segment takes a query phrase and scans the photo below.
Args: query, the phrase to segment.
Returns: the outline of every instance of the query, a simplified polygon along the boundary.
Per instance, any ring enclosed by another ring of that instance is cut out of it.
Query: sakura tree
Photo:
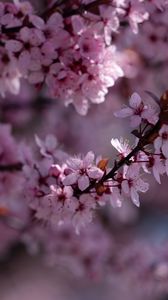
[[[158,284],[160,291],[167,291],[168,271],[168,237],[159,245],[141,237],[138,233],[139,220],[144,211],[150,211],[151,202],[146,200],[152,192],[155,183],[163,198],[167,197],[167,187],[163,183],[168,177],[168,93],[167,89],[168,61],[168,0],[70,0],[40,1],[32,4],[27,1],[12,0],[13,2],[0,2],[0,114],[1,118],[0,133],[0,206],[1,258],[15,243],[22,243],[30,253],[38,253],[42,251],[44,260],[52,266],[59,263],[72,271],[77,276],[89,276],[95,279],[105,276],[109,278],[121,273],[132,280],[141,281],[148,287]],[[164,212],[168,207],[166,201],[155,200],[153,206]],[[110,138],[108,142],[106,138],[110,127]],[[124,137],[120,138],[121,130]]]

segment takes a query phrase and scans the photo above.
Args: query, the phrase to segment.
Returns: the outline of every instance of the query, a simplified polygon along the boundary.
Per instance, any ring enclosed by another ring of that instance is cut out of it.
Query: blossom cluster
[[[95,214],[96,209],[109,203],[114,207],[121,207],[126,198],[130,198],[136,206],[140,207],[139,192],[145,193],[149,189],[149,184],[141,177],[148,173],[152,172],[157,182],[161,184],[160,175],[168,172],[168,125],[164,124],[160,126],[151,144],[151,136],[153,136],[153,129],[158,124],[161,112],[160,105],[153,100],[144,100],[135,92],[130,99],[130,106],[122,109],[114,114],[121,117],[130,117],[132,126],[139,126],[139,131],[133,132],[136,137],[135,146],[131,147],[127,141],[112,139],[111,144],[119,153],[117,160],[115,160],[114,167],[110,168],[108,160],[99,156],[95,159],[95,154],[91,151],[84,155],[79,155],[75,157],[70,156],[61,150],[59,150],[58,143],[55,137],[51,135],[47,136],[44,142],[36,135],[36,142],[39,148],[41,159],[37,161],[32,159],[30,163],[24,165],[23,172],[26,179],[24,190],[25,195],[35,218],[43,223],[56,227],[63,224],[70,223],[75,227],[76,232],[80,232],[80,229],[92,221]],[[152,130],[150,135],[149,130]]]
[[[126,24],[133,34],[131,38],[131,44],[135,43],[134,38],[138,32],[139,25],[147,20],[153,11],[166,9],[167,5],[167,1],[130,1],[126,0],[122,1],[110,1],[99,3],[99,1],[76,1],[76,3],[53,8],[49,14],[45,13],[41,15],[34,12],[33,8],[29,2],[20,2],[15,0],[14,3],[0,3],[0,29],[1,35],[0,56],[1,67],[0,92],[3,97],[7,91],[14,93],[19,93],[20,78],[25,78],[32,84],[39,88],[45,84],[48,88],[51,97],[64,101],[65,105],[72,103],[80,114],[84,115],[88,112],[89,103],[100,103],[104,101],[109,88],[113,86],[119,77],[127,76],[128,70],[132,62],[132,57],[122,49],[113,36],[118,36],[122,29],[122,23]],[[79,13],[82,7],[83,14]]]
[[[1,239],[0,254],[5,253],[8,246],[16,241],[22,242],[32,254],[42,249],[47,263],[65,265],[78,275],[88,274],[95,279],[108,270],[110,274],[125,273],[136,273],[139,278],[148,278],[167,283],[168,277],[167,242],[158,247],[139,239],[135,232],[130,234],[130,225],[136,223],[142,207],[149,204],[139,198],[141,194],[153,189],[150,174],[157,183],[161,185],[162,177],[168,176],[168,92],[164,93],[159,100],[157,96],[167,88],[168,0],[74,0],[48,1],[49,5],[44,11],[35,10],[28,1],[13,0],[13,2],[0,2],[0,96],[0,179],[0,227]],[[124,118],[129,118],[133,139],[132,145],[124,138],[119,138],[112,116],[119,118],[120,129]],[[107,97],[105,104],[89,111],[83,127],[83,119],[70,109],[66,110],[55,100],[59,99],[66,105],[73,104],[77,112],[82,115],[86,114],[91,103],[103,103]],[[110,134],[111,144],[118,155],[113,154],[111,147],[106,151],[104,130]],[[139,90],[148,91],[144,97],[139,96]],[[111,139],[111,130],[117,135]],[[13,125],[15,139],[10,129]],[[133,89],[138,91],[132,94]]]
[[[31,253],[37,253],[42,247],[46,262],[54,266],[59,261],[60,265],[65,265],[79,276],[86,274],[95,278],[99,277],[105,272],[109,273],[118,272],[133,272],[137,270],[138,277],[148,273],[149,278],[167,280],[167,261],[165,253],[162,248],[157,250],[150,257],[151,245],[145,245],[146,261],[140,250],[138,242],[133,240],[130,245],[124,244],[122,251],[118,251],[119,243],[110,230],[112,220],[107,218],[107,224],[103,225],[104,212],[115,208],[121,211],[125,205],[133,203],[135,207],[140,207],[139,193],[144,193],[150,188],[145,173],[152,173],[157,182],[161,183],[161,175],[168,174],[168,127],[165,115],[167,115],[166,92],[158,102],[155,96],[149,100],[149,95],[144,99],[135,92],[131,97],[128,105],[115,112],[115,115],[122,118],[129,117],[133,128],[132,134],[136,137],[135,145],[130,146],[128,142],[122,139],[112,138],[111,144],[118,152],[117,157],[113,159],[113,167],[109,159],[97,156],[91,150],[85,155],[71,156],[61,148],[57,139],[54,135],[48,134],[44,140],[35,134],[36,148],[28,146],[22,143],[17,143],[12,136],[10,126],[2,124],[0,128],[1,144],[0,171],[2,187],[0,202],[0,215],[1,223],[19,233],[19,240],[23,242]],[[132,271],[127,267],[133,258]],[[101,244],[98,248],[98,239]],[[139,267],[139,261],[141,261],[141,267]],[[157,262],[158,258],[162,261]]]

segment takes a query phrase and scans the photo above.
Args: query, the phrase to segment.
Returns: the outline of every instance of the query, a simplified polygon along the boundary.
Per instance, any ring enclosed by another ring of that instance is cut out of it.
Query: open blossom
[[[103,42],[103,40],[99,35],[98,37],[94,35],[92,30],[88,31],[85,31],[79,39],[78,43],[79,45],[79,50],[81,54],[82,57],[85,57],[92,61],[99,61],[103,55],[104,49],[105,51],[105,46]]]
[[[123,158],[127,156],[131,151],[131,147],[129,146],[128,141],[124,141],[121,137],[120,140],[116,138],[112,138],[111,140],[111,144],[119,153],[119,158]]]
[[[41,198],[38,202],[34,207],[32,206],[36,213],[35,214],[36,218],[45,221],[49,222],[53,227],[71,222],[75,229],[78,234],[80,229],[85,226],[92,221],[93,216],[93,212],[96,207],[96,203],[94,199],[95,198],[88,194],[82,194],[79,198],[74,197],[74,192],[71,186],[63,186],[63,187],[55,185],[51,185],[49,194]]]
[[[116,11],[114,11],[113,7],[100,6],[100,15],[102,19],[103,24],[104,36],[106,44],[109,45],[111,44],[112,37],[112,33],[117,31],[119,28],[119,19],[116,13]]]
[[[147,191],[149,187],[149,184],[145,182],[140,178],[139,169],[139,165],[135,164],[134,165],[129,167],[124,177],[124,179],[122,183],[122,189],[125,194],[131,197],[132,202],[137,206],[139,207],[140,203],[139,200],[139,196],[138,191],[143,193]]]
[[[72,222],[76,229],[76,232],[79,233],[80,229],[85,226],[92,221],[93,215],[93,210],[95,209],[96,205],[96,204],[93,197],[91,195],[87,194],[84,194],[80,196],[79,201],[77,198],[76,201],[76,205],[77,203],[76,210],[72,219]]]
[[[156,151],[160,151],[161,150],[163,154],[167,159],[168,157],[168,125],[164,125],[166,124],[162,125],[162,127],[159,132],[159,136],[155,139],[154,144]]]
[[[50,189],[51,192],[45,197],[46,201],[50,201],[50,216],[48,219],[51,223],[53,225],[57,225],[68,222],[68,220],[71,220],[76,208],[75,198],[73,196],[73,189],[69,186],[61,187],[53,185],[52,186],[51,184]]]
[[[21,75],[18,68],[15,60],[12,60],[11,56],[6,53],[5,49],[2,47],[0,47],[0,71],[1,69],[0,76],[0,95],[3,97],[5,97],[6,92],[10,91],[13,94],[18,94],[20,89],[20,79]]]
[[[33,70],[38,70],[40,67],[41,52],[39,47],[41,46],[45,39],[43,33],[42,35],[42,31],[37,28],[33,28],[23,27],[20,31],[18,38],[20,40],[10,40],[6,42],[6,48],[9,52],[10,53],[19,53],[18,61],[18,65],[20,70],[23,74],[23,75],[27,75],[28,71],[32,69]]]
[[[138,33],[138,25],[143,22],[149,18],[149,14],[145,9],[145,8],[141,2],[144,2],[142,1],[130,1],[128,5],[129,5],[128,12],[128,19],[133,32],[136,34]]]
[[[90,151],[87,154],[83,159],[81,158],[75,157],[77,158],[71,158],[67,163],[68,166],[70,170],[70,174],[66,176],[62,183],[65,185],[72,185],[76,183],[77,183],[78,187],[81,191],[84,191],[90,184],[92,179],[93,180],[99,180],[104,175],[103,171],[96,166],[94,164],[94,153]]]
[[[56,147],[57,149],[58,144],[57,140],[55,136],[51,134],[49,134],[49,136],[48,134],[43,142],[37,135],[35,136],[36,144],[39,146],[41,155],[43,155],[45,157],[49,157],[49,158],[53,156],[54,156],[54,155],[56,151]]]
[[[161,153],[155,153],[153,154],[154,155],[150,154],[147,156],[146,157],[146,161],[148,161],[143,164],[143,168],[145,172],[150,173],[150,169],[152,169],[152,172],[154,177],[159,184],[161,183],[160,176],[161,174],[162,176],[165,172],[165,168],[163,159],[161,157]]]
[[[136,127],[139,126],[142,121],[142,120],[146,121],[151,124],[155,125],[158,120],[159,116],[160,108],[159,110],[159,105],[158,105],[153,101],[151,102],[142,100],[140,96],[136,93],[133,93],[129,101],[129,106],[120,110],[120,111],[114,113],[116,117],[117,117],[121,118],[130,117],[131,121],[131,125],[132,127]]]

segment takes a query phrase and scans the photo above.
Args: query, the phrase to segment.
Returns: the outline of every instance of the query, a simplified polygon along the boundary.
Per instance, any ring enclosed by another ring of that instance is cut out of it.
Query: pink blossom
[[[76,200],[76,204],[77,204],[75,213],[73,217],[72,222],[75,228],[77,233],[79,233],[81,228],[85,226],[92,221],[93,215],[93,210],[95,209],[96,205],[96,204],[93,197],[88,194],[84,194],[80,196],[79,201],[77,198]]]
[[[76,183],[77,183],[80,190],[83,191],[89,186],[92,179],[95,180],[99,180],[103,175],[103,171],[101,170],[93,164],[94,160],[94,153],[90,151],[86,155],[83,159],[76,157],[77,158],[72,158],[67,162],[69,169],[70,167],[71,173],[68,175],[67,175],[63,181],[63,184],[66,185],[72,185]]]
[[[44,142],[36,135],[35,136],[36,144],[39,146],[41,155],[43,155],[45,157],[50,157],[48,158],[55,156],[56,149],[58,144],[57,140],[55,136],[51,134],[47,135]]]
[[[145,171],[149,172],[150,168],[152,168],[152,171],[155,178],[158,183],[161,184],[160,177],[161,174],[162,176],[165,172],[165,168],[162,158],[161,160],[161,155],[158,153],[154,153],[156,154],[150,155],[147,157],[148,162],[144,164],[146,165],[144,169]]]
[[[51,209],[49,220],[50,221],[52,225],[57,225],[68,222],[68,220],[71,220],[73,215],[76,208],[75,198],[73,196],[73,189],[70,187],[66,186],[61,188],[62,187],[51,185],[50,188],[51,192],[50,193],[46,198],[50,201],[50,211]]]
[[[138,32],[138,25],[143,22],[149,18],[149,13],[146,11],[144,6],[139,2],[141,1],[131,1],[131,2],[128,14],[129,22],[132,29],[135,34],[139,33]]]
[[[117,16],[116,12],[115,12],[113,7],[100,6],[100,15],[103,20],[103,24],[104,34],[105,41],[108,46],[111,44],[112,37],[112,33],[117,31],[119,28],[119,18]]]
[[[128,168],[123,180],[122,185],[122,189],[125,194],[131,197],[132,200],[135,205],[139,207],[140,203],[139,200],[139,196],[138,191],[143,192],[143,193],[147,191],[149,187],[149,184],[145,182],[140,178],[139,169],[139,165],[133,165]]]
[[[158,121],[159,115],[159,110],[160,112],[159,105],[157,105],[153,100],[152,102],[148,100],[149,101],[143,101],[140,96],[136,93],[135,94],[134,92],[129,101],[129,107],[124,108],[117,112],[115,112],[115,116],[122,118],[129,117],[131,118],[131,125],[132,127],[136,127],[139,126],[143,119],[149,123],[154,125]]]
[[[1,47],[0,48],[0,67],[1,71],[0,82],[0,93],[2,97],[5,97],[6,92],[9,91],[14,94],[18,94],[20,89],[20,78],[21,76],[16,64],[15,60],[12,59],[11,56],[6,53],[5,49]]]
[[[6,42],[6,48],[9,52],[14,53],[20,52],[19,59],[18,57],[18,62],[19,68],[23,75],[27,75],[29,69],[30,70],[35,70],[33,71],[40,69],[41,63],[41,54],[39,46],[45,41],[44,37],[41,30],[35,28],[31,29],[27,27],[23,27],[20,31],[20,39],[21,41],[14,40],[10,40]]]
[[[121,137],[119,141],[117,138],[112,138],[111,141],[112,146],[119,152],[119,158],[123,158],[127,156],[131,151],[131,147],[129,145],[127,140],[124,141]]]
[[[105,47],[104,46],[103,40],[101,37],[97,36],[95,36],[91,30],[89,31],[85,31],[79,39],[78,43],[81,56],[91,60],[92,61],[98,61],[102,58]]]

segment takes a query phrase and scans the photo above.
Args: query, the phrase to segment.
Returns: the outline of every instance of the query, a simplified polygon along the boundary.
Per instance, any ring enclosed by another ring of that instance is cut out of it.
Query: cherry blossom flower
[[[58,145],[58,143],[56,137],[54,135],[48,134],[50,135],[47,135],[44,142],[36,135],[35,136],[36,144],[39,146],[41,155],[45,156],[43,157],[47,157],[49,158],[55,156],[56,149]]]
[[[93,197],[87,194],[84,194],[80,196],[79,200],[76,199],[77,203],[76,210],[72,220],[72,222],[75,228],[77,233],[79,233],[81,228],[85,226],[92,221],[93,215],[93,210],[95,209],[96,205],[96,204]]]
[[[81,36],[78,41],[80,53],[81,53],[81,56],[85,57],[90,60],[92,61],[92,60],[96,62],[100,60],[102,58],[104,50],[105,49],[103,41],[101,37],[98,37],[94,36],[93,32],[91,30],[89,31],[85,31]]]
[[[129,145],[127,139],[125,142],[121,137],[120,140],[116,138],[112,138],[111,141],[112,146],[119,152],[119,158],[123,158],[127,156],[131,151],[131,147]]]
[[[0,83],[0,93],[2,97],[5,97],[6,92],[9,91],[14,94],[18,94],[20,89],[20,77],[21,77],[20,73],[18,69],[15,61],[11,59],[10,55],[7,54],[9,53],[6,53],[4,48],[0,47],[0,66],[1,70]]]
[[[144,120],[153,125],[157,123],[159,116],[159,105],[157,105],[153,100],[152,102],[144,101],[141,98],[137,93],[133,93],[129,101],[129,107],[124,108],[119,111],[114,113],[116,117],[124,118],[126,117],[130,117],[131,121],[131,125],[132,127],[136,127],[140,125],[141,121]]]
[[[161,184],[160,177],[161,174],[162,176],[165,172],[165,168],[163,160],[161,158],[161,154],[157,153],[152,154],[154,155],[149,155],[147,158],[148,162],[146,163],[145,164],[144,171],[149,172],[150,172],[150,168],[152,168],[152,171],[155,178],[158,183]]]
[[[75,199],[73,196],[73,189],[69,186],[61,187],[63,188],[52,185],[50,187],[51,193],[45,197],[50,203],[50,217],[48,218],[52,225],[60,225],[65,222],[65,223],[72,219],[73,213],[75,212],[76,206]]]
[[[39,47],[43,43],[45,39],[43,35],[41,30],[34,28],[31,29],[27,27],[23,27],[20,31],[19,35],[20,41],[18,40],[10,40],[6,42],[6,48],[9,52],[14,53],[20,52],[19,59],[18,57],[18,62],[19,68],[24,75],[27,75],[28,69],[37,70],[39,69],[41,64],[40,63],[41,53]]]
[[[100,6],[99,11],[100,9],[100,15],[103,20],[103,24],[104,36],[106,44],[109,45],[111,44],[112,37],[112,33],[115,32],[119,29],[119,18],[117,16],[116,12],[113,7]]]
[[[137,34],[138,32],[138,24],[143,22],[149,18],[149,14],[145,9],[145,7],[139,2],[141,1],[131,1],[130,6],[128,9],[128,17],[130,25],[134,33]]]
[[[72,185],[76,183],[77,183],[80,190],[83,191],[90,185],[92,179],[93,180],[99,180],[103,175],[103,171],[97,167],[93,165],[94,159],[94,153],[90,151],[86,155],[83,159],[81,158],[75,157],[77,158],[71,158],[67,163],[67,164],[70,169],[71,173],[64,178],[63,183],[65,185]]]
[[[122,189],[124,193],[131,197],[132,200],[135,205],[139,207],[140,203],[139,200],[139,196],[138,191],[143,192],[143,193],[147,191],[149,187],[149,184],[145,182],[140,178],[139,169],[139,165],[133,165],[128,168],[126,173],[124,177],[125,180],[123,180],[122,185]]]

